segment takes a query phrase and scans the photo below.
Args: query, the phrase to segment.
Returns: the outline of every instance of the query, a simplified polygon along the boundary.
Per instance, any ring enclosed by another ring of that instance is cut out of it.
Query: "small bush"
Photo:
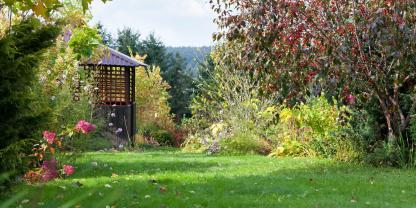
[[[175,145],[175,141],[173,135],[168,131],[159,127],[156,125],[155,125],[150,124],[142,128],[142,136],[149,139],[153,141],[154,140],[157,144],[158,145],[167,145],[171,146]],[[148,140],[148,143],[152,143],[154,142],[149,142]]]
[[[308,156],[312,157],[316,156],[328,158],[337,158],[341,160],[352,160],[359,155],[357,150],[353,142],[349,137],[346,130],[350,128],[348,123],[349,119],[347,116],[347,109],[343,107],[337,107],[337,103],[330,104],[323,94],[319,97],[311,98],[306,102],[291,108],[285,108],[280,111],[279,116],[279,122],[274,128],[276,135],[274,139],[277,146],[271,155],[276,156],[288,155],[291,156]]]
[[[237,132],[232,136],[228,138],[224,139],[220,141],[220,148],[222,154],[230,154],[234,155],[251,154],[258,154],[262,152],[262,144],[259,139],[258,136],[252,133],[248,132]]]

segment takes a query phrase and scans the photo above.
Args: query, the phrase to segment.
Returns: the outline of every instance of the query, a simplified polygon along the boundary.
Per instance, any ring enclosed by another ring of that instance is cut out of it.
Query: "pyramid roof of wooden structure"
[[[89,60],[88,64],[94,64],[106,66],[126,66],[130,67],[147,66],[146,64],[136,60],[116,50],[109,47],[107,47],[108,51],[108,54],[105,55],[102,59],[102,60],[97,63],[94,63],[90,61]]]

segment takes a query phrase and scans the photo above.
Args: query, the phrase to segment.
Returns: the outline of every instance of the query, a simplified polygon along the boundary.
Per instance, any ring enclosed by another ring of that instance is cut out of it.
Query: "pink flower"
[[[355,97],[351,94],[349,94],[346,98],[347,103],[351,105],[353,105],[355,102]]]
[[[47,131],[44,131],[43,134],[43,138],[46,139],[49,144],[52,144],[54,142],[56,135],[56,133]]]
[[[65,174],[68,176],[73,174],[75,170],[75,168],[73,166],[69,165],[63,165],[63,169]]]
[[[96,129],[96,126],[84,120],[81,120],[76,124],[75,129],[76,131],[81,132],[84,134],[87,134],[92,131]]]
[[[46,182],[54,179],[58,177],[58,172],[56,168],[57,164],[56,160],[54,159],[49,159],[51,160],[47,160],[43,161],[42,168],[43,172],[41,176],[42,181]]]

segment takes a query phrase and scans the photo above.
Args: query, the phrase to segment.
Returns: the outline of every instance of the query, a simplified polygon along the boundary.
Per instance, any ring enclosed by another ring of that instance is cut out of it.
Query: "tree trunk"
[[[394,102],[390,102],[389,99],[384,99],[380,96],[377,96],[379,100],[384,115],[387,128],[388,132],[387,139],[389,145],[393,145],[396,144],[397,139],[400,135],[401,133],[400,128],[400,124],[397,122],[400,122],[399,118],[395,115],[399,115],[398,114],[394,112],[398,109]],[[392,111],[391,113],[391,109],[396,109]]]

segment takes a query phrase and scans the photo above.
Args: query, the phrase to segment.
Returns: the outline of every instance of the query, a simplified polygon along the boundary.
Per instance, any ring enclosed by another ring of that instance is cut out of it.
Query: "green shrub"
[[[298,105],[292,108],[285,108],[280,111],[278,124],[274,128],[276,134],[274,139],[277,146],[271,155],[276,156],[288,155],[293,156],[316,156],[328,158],[337,158],[341,160],[352,160],[359,155],[358,150],[346,131],[351,127],[348,124],[349,119],[346,115],[348,110],[344,107],[337,107],[337,104],[334,100],[334,104],[329,103],[323,94],[321,96],[309,99],[304,103]]]
[[[0,171],[9,171],[15,173],[23,172],[27,165],[27,161],[25,156],[29,154],[34,141],[39,138],[39,136],[49,120],[49,112],[48,108],[38,101],[33,91],[33,85],[36,75],[36,70],[41,60],[44,50],[53,44],[56,37],[60,31],[58,27],[53,25],[43,25],[40,21],[30,18],[13,26],[12,30],[0,39],[0,111]]]
[[[171,146],[176,144],[172,135],[169,131],[165,130],[154,124],[148,124],[140,131],[142,131],[142,135],[145,137],[153,139],[160,145],[169,145]]]
[[[252,133],[253,132],[238,132],[228,138],[221,140],[219,144],[221,154],[243,155],[244,154],[258,154],[262,152],[263,147],[261,142],[257,135]]]
[[[267,142],[271,132],[267,130],[275,123],[278,107],[275,105],[276,95],[265,96],[262,93],[262,88],[256,80],[250,73],[236,70],[228,67],[219,62],[214,61],[216,65],[214,71],[205,72],[210,78],[200,83],[198,93],[194,98],[191,105],[193,117],[188,119],[184,125],[190,132],[184,144],[184,150],[199,151],[204,150],[210,153],[223,152],[235,152],[239,154],[246,153],[260,152],[264,154],[270,151],[267,146],[271,146]]]

